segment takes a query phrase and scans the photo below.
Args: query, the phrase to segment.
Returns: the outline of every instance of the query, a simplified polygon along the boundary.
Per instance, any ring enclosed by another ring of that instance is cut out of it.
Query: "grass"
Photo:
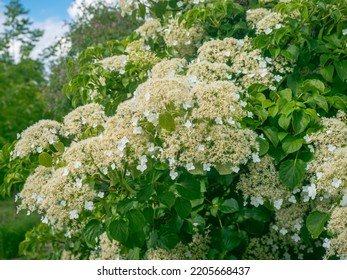
[[[34,215],[27,216],[26,213],[22,213],[16,214],[16,207],[13,198],[9,198],[5,199],[0,199],[0,259],[19,259],[24,257],[20,256],[18,250],[19,243],[25,239],[25,233],[29,230],[39,222],[38,216]]]

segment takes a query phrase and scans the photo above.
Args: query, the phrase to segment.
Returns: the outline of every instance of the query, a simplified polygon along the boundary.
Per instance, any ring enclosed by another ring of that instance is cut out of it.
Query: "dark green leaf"
[[[269,148],[269,144],[266,140],[259,137],[258,136],[257,141],[259,144],[259,156],[263,156],[264,155],[268,152]]]
[[[320,68],[320,72],[324,79],[329,82],[333,82],[334,66],[332,65],[327,65],[329,66],[325,66]]]
[[[128,226],[126,222],[122,220],[116,220],[111,222],[108,228],[108,232],[111,238],[118,241],[122,243],[125,243],[128,237],[129,231]]]
[[[127,219],[128,217],[129,225],[129,229],[133,232],[137,232],[143,230],[143,228],[145,224],[145,218],[142,213],[139,210],[135,209],[131,209],[126,215]]]
[[[292,122],[294,131],[298,134],[304,131],[310,122],[311,119],[309,115],[306,114],[304,110],[297,110],[293,112],[292,117],[293,121]]]
[[[103,227],[100,221],[95,219],[90,221],[89,221],[87,225],[85,227],[83,231],[83,236],[85,241],[89,247],[94,248],[96,244],[96,238],[100,236],[100,235],[103,231]]]
[[[39,164],[48,168],[51,167],[52,167],[52,161],[53,161],[51,156],[46,152],[42,152],[39,156]]]
[[[180,194],[182,198],[189,200],[199,199],[201,196],[201,194],[200,181],[196,179],[191,178],[190,180],[186,180],[181,182],[177,185],[177,190],[179,194]]]
[[[176,197],[172,192],[164,192],[158,196],[159,202],[165,205],[170,209],[175,203]]]
[[[334,64],[336,71],[340,79],[344,82],[346,81],[347,77],[347,60],[342,60],[344,61],[335,61]]]
[[[304,81],[300,86],[300,88],[301,90],[306,92],[307,91],[313,91],[313,92],[317,91],[321,93],[324,93],[325,89],[325,86],[323,82],[319,80],[315,79],[311,79]]]
[[[158,234],[159,238],[158,239],[158,245],[163,248],[167,249],[171,249],[173,248],[179,243],[180,239],[177,234],[171,231],[167,230],[161,230]]]
[[[179,217],[184,218],[185,218],[191,213],[192,209],[192,207],[190,201],[187,200],[182,198],[177,198],[175,204],[175,209]]]
[[[284,129],[287,130],[290,124],[291,118],[292,118],[291,115],[287,116],[283,114],[282,114],[279,119],[278,122],[279,126]]]
[[[297,160],[287,160],[281,163],[279,170],[279,172],[280,180],[287,186],[291,189],[293,189],[303,180],[305,173],[306,163],[300,159],[295,159]]]
[[[221,212],[226,213],[233,213],[238,211],[239,210],[239,206],[237,201],[235,199],[231,198],[226,200],[220,205],[220,207],[219,208]]]
[[[302,146],[304,142],[305,141],[301,138],[297,138],[293,136],[290,135],[286,137],[283,142],[282,145],[283,150],[288,154],[293,153],[299,150]]]
[[[221,238],[223,249],[227,250],[228,251],[232,250],[238,246],[240,245],[240,244],[243,240],[243,235],[240,235],[240,232],[232,230],[232,229],[223,227],[221,231]]]
[[[265,127],[262,129],[267,138],[271,141],[275,148],[277,146],[279,142],[278,134],[278,130],[276,128],[272,127]]]
[[[325,224],[329,219],[329,215],[325,213],[317,211],[314,211],[309,214],[306,219],[306,226],[313,238],[317,239],[324,229]]]

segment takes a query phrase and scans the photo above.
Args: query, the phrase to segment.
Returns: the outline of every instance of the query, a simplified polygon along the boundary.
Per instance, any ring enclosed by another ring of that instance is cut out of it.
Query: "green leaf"
[[[51,156],[46,152],[42,152],[39,156],[39,164],[48,168],[53,166],[52,165],[53,160]]]
[[[304,142],[305,141],[301,138],[297,138],[291,135],[290,135],[286,137],[283,142],[282,145],[283,150],[288,154],[293,153],[299,150],[302,146]]]
[[[111,238],[118,241],[122,243],[125,243],[128,237],[129,233],[129,231],[128,226],[126,222],[122,220],[116,220],[111,222],[108,228],[108,232]]]
[[[159,115],[159,123],[160,127],[167,130],[171,132],[171,131],[175,131],[176,127],[175,121],[173,117],[170,113],[166,112]]]
[[[188,200],[193,200],[198,199],[201,197],[200,182],[199,180],[195,179],[191,178],[193,179],[183,181],[181,182],[177,185],[177,190],[181,197]]]
[[[145,218],[142,213],[139,210],[135,209],[131,209],[126,215],[127,219],[128,217],[129,225],[129,229],[133,232],[137,232],[143,230],[143,228],[145,224]]]
[[[173,248],[179,243],[180,239],[177,234],[169,230],[168,231],[167,229],[159,231],[158,237],[159,235],[158,241],[158,245],[163,248],[167,249],[171,249]]]
[[[279,142],[278,134],[278,130],[276,128],[272,127],[265,127],[262,129],[267,138],[271,141],[275,148],[277,146]]]
[[[334,66],[332,65],[327,65],[329,66],[324,66],[320,68],[320,73],[326,81],[331,82],[333,82]]]
[[[263,156],[264,155],[268,152],[269,148],[269,144],[266,140],[259,137],[258,136],[257,141],[259,144],[259,156]]]
[[[279,119],[278,122],[279,126],[285,130],[287,130],[290,124],[290,122],[292,118],[292,116],[291,115],[287,116],[283,114],[282,114]]]
[[[314,94],[316,95],[313,95],[312,99],[310,99],[310,101],[313,100],[317,106],[321,108],[326,112],[330,111],[329,110],[329,106],[327,101],[324,96],[318,94]]]
[[[342,60],[344,61],[335,61],[334,64],[336,71],[340,79],[344,82],[346,81],[347,77],[347,60]]]
[[[152,195],[154,190],[154,187],[151,185],[150,185],[142,188],[141,189],[137,194],[137,197],[138,201],[142,203],[147,201]]]
[[[175,204],[175,209],[179,217],[184,218],[185,218],[191,213],[192,209],[190,201],[187,200],[182,198],[177,198]]]
[[[306,92],[307,91],[319,91],[320,93],[324,93],[325,89],[325,86],[323,82],[319,80],[315,79],[311,79],[304,81],[300,86],[300,88],[301,90]]]
[[[235,199],[231,198],[226,200],[220,205],[220,207],[219,208],[221,212],[226,213],[233,213],[238,211],[239,210],[239,206],[237,201]]]
[[[167,7],[167,2],[165,1],[158,1],[158,3],[154,5],[154,10],[155,14],[158,18],[162,18],[166,11]]]
[[[280,180],[287,186],[292,190],[303,180],[305,173],[306,163],[300,159],[295,159],[297,160],[287,160],[281,163],[279,170],[279,172]]]
[[[232,173],[233,172],[232,169],[233,165],[230,163],[226,163],[224,164],[217,164],[215,167],[215,168],[220,175],[228,175]]]
[[[325,224],[329,219],[329,215],[325,213],[318,211],[314,211],[309,214],[306,219],[306,226],[309,231],[314,239],[318,238],[324,229]]]
[[[240,245],[240,244],[243,240],[241,232],[235,231],[229,228],[227,228],[223,227],[221,231],[221,240],[223,249],[227,250],[228,251],[232,250],[238,246]]]
[[[262,92],[268,89],[268,87],[267,87],[262,84],[254,83],[256,84],[252,84],[248,89],[248,93],[250,94],[254,94],[257,93]]]
[[[293,119],[292,123],[294,131],[298,134],[304,131],[310,122],[311,119],[309,115],[306,114],[304,110],[297,110],[293,112],[292,117]]]
[[[57,142],[53,144],[53,145],[58,152],[60,153],[64,153],[65,149],[65,147],[63,143],[61,142]]]
[[[89,221],[87,225],[85,227],[83,231],[83,235],[84,239],[89,247],[94,248],[96,244],[96,238],[100,236],[100,235],[103,231],[103,227],[101,222],[98,220],[94,219],[90,221]]]
[[[176,197],[172,192],[164,192],[158,196],[159,202],[165,205],[170,209],[175,203]]]

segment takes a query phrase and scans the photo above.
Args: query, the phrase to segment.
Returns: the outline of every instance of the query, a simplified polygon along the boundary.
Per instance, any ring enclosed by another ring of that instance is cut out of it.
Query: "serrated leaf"
[[[334,64],[336,71],[340,79],[344,82],[346,81],[347,77],[347,60],[342,60],[344,61],[335,61]]]
[[[171,131],[175,131],[176,127],[175,121],[173,117],[170,113],[166,112],[159,115],[159,123],[160,127],[167,130],[171,132]]]
[[[108,232],[111,238],[120,242],[121,243],[125,243],[127,239],[129,234],[129,230],[128,226],[126,222],[122,220],[114,220],[116,221],[112,221],[108,227]]]
[[[329,107],[328,103],[325,98],[324,96],[319,95],[315,95],[314,94],[313,99],[316,103],[318,107],[322,108],[325,112],[328,112],[329,111]]]
[[[183,181],[178,183],[177,188],[177,190],[181,197],[188,200],[192,200],[199,199],[201,196],[200,185],[200,181],[192,178],[193,179]]]
[[[127,219],[128,217],[129,225],[129,229],[133,232],[137,232],[143,230],[143,228],[145,224],[145,218],[142,213],[139,210],[135,209],[131,209],[126,215]]]
[[[276,128],[272,127],[265,127],[262,129],[267,138],[271,141],[275,148],[277,146],[279,142],[278,134],[278,130]]]
[[[89,247],[94,248],[96,244],[96,238],[100,236],[100,235],[103,231],[103,227],[101,222],[98,220],[94,219],[90,221],[89,221],[85,227],[83,231],[83,235],[84,239]]]
[[[163,248],[167,249],[171,249],[173,248],[179,243],[180,239],[177,234],[171,231],[167,230],[160,230],[158,234],[159,238],[158,239],[158,245]]]
[[[306,226],[313,238],[317,239],[324,229],[325,224],[329,219],[329,215],[325,213],[318,211],[313,211],[315,212],[311,212],[306,219]]]
[[[158,196],[159,202],[165,205],[170,209],[175,203],[176,197],[172,192],[164,192]]]
[[[290,135],[286,137],[283,142],[282,145],[283,150],[288,154],[293,153],[299,150],[302,146],[304,142],[305,141],[301,138],[297,138],[293,136]]]
[[[303,180],[305,174],[306,164],[305,162],[300,159],[295,159],[297,160],[287,160],[281,163],[279,170],[279,172],[280,180],[287,186],[292,190]]]
[[[297,110],[293,112],[292,117],[292,123],[294,131],[298,134],[304,131],[310,122],[311,119],[309,115],[306,114],[304,110]]]
[[[333,82],[334,67],[333,65],[329,65],[327,66],[321,67],[320,69],[320,73],[326,81],[331,82]]]
[[[39,164],[43,166],[48,168],[53,166],[52,165],[53,160],[51,156],[46,152],[42,152],[39,156]]]
[[[279,119],[278,122],[279,126],[285,130],[287,130],[290,124],[292,117],[291,115],[287,116],[282,114]]]
[[[300,85],[300,89],[303,91],[319,91],[320,93],[324,93],[325,89],[325,86],[323,82],[319,80],[315,79],[310,79],[305,81]]]
[[[224,213],[233,213],[238,211],[239,210],[239,206],[237,201],[235,199],[231,198],[226,200],[219,206],[220,211]]]
[[[268,152],[269,148],[269,144],[266,140],[259,137],[258,136],[257,141],[259,144],[259,156],[263,156],[264,155]]]
[[[192,207],[190,201],[187,200],[182,198],[177,198],[175,202],[175,209],[179,217],[183,218],[182,219],[187,217],[191,212],[192,211]]]

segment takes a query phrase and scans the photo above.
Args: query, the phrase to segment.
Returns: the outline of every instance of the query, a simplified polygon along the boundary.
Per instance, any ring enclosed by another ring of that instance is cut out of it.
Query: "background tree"
[[[44,57],[51,60],[47,86],[45,88],[45,98],[46,110],[53,113],[55,118],[58,119],[68,112],[70,107],[69,102],[63,91],[63,86],[69,81],[72,76],[80,67],[76,59],[81,52],[87,48],[99,45],[103,45],[107,42],[113,40],[120,40],[129,34],[138,27],[140,23],[134,23],[129,16],[122,17],[118,7],[106,5],[101,1],[94,5],[84,5],[80,7],[82,14],[78,18],[67,23],[68,27],[68,31],[62,39],[45,51]],[[68,50],[65,55],[61,55],[61,50],[66,48],[68,46]]]

